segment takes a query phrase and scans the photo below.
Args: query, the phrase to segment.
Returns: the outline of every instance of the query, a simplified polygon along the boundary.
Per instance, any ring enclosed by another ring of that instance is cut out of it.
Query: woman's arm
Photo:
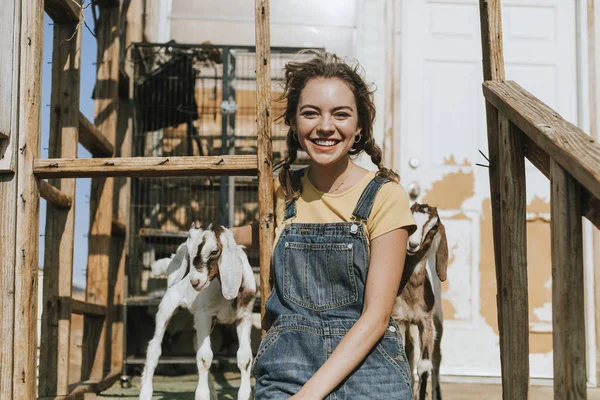
[[[371,252],[369,269],[365,291],[365,300],[363,312],[359,319],[343,338],[330,357],[293,398],[300,399],[321,399],[328,395],[336,386],[352,372],[367,355],[376,343],[380,340],[388,326],[389,320],[397,294],[404,266],[408,233],[405,229],[397,229],[378,237],[371,242]]]
[[[259,228],[258,222],[238,227],[230,228],[235,240],[238,245],[242,245],[248,248],[258,248],[259,244]]]

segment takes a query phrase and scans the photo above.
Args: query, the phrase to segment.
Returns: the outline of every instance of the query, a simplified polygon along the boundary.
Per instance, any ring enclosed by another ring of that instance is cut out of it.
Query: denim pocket
[[[402,343],[402,338],[397,335],[393,336],[384,336],[376,346],[377,350],[387,361],[389,363],[400,372],[406,384],[412,387],[412,379],[410,378],[411,374],[409,370],[409,366],[407,358],[401,343]]]
[[[254,377],[256,377],[256,371],[257,365],[259,361],[262,356],[271,345],[275,342],[279,335],[280,331],[274,328],[271,328],[266,335],[262,340],[260,344],[255,357],[253,366],[252,371]]]
[[[296,304],[306,308],[318,311],[335,308],[355,302],[358,298],[356,279],[353,264],[353,243],[308,243],[286,242],[284,254],[283,294],[286,299]]]

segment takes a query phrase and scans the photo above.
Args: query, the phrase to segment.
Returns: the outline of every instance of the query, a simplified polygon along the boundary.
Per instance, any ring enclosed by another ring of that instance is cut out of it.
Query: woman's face
[[[352,146],[356,137],[360,132],[357,110],[354,94],[345,82],[336,78],[314,78],[309,80],[300,95],[296,115],[296,120],[292,127],[297,135],[300,145],[309,155],[313,163],[323,166],[333,165],[346,157]]]

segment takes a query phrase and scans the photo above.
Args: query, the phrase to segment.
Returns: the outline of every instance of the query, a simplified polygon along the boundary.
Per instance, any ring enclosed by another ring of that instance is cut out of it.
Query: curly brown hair
[[[375,142],[373,135],[373,126],[376,114],[373,98],[373,92],[365,82],[361,75],[362,67],[357,63],[353,66],[349,65],[345,60],[332,53],[316,50],[304,50],[300,54],[311,56],[308,60],[298,61],[290,61],[284,66],[285,76],[284,91],[279,100],[287,102],[285,112],[277,119],[284,119],[285,124],[290,127],[287,134],[286,141],[288,150],[286,157],[280,165],[283,169],[278,176],[288,204],[299,197],[302,189],[300,179],[294,178],[290,170],[291,164],[296,160],[297,152],[300,146],[291,127],[295,123],[296,113],[301,92],[309,80],[315,78],[335,78],[344,81],[354,94],[357,107],[358,121],[361,132],[360,140],[354,143],[348,155],[357,155],[364,151],[371,157],[371,161],[380,168],[377,175],[398,182],[400,177],[393,171],[384,167],[382,161],[382,151]]]

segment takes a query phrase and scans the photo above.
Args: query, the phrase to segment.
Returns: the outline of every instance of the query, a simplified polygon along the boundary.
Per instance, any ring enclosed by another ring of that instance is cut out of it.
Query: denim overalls
[[[365,287],[369,263],[369,248],[364,229],[364,222],[368,219],[377,191],[388,181],[376,176],[367,186],[361,196],[353,213],[353,222],[327,223],[289,223],[289,219],[296,217],[296,202],[290,203],[285,210],[284,226],[275,248],[272,263],[273,290],[266,304],[266,316],[274,322],[259,347],[253,369],[256,380],[255,389],[255,400],[285,399],[296,393],[327,359],[344,336],[360,316],[363,308]],[[326,399],[387,399],[410,400],[412,396],[412,387],[408,364],[397,325],[392,319],[384,335],[359,366],[329,395]]]

